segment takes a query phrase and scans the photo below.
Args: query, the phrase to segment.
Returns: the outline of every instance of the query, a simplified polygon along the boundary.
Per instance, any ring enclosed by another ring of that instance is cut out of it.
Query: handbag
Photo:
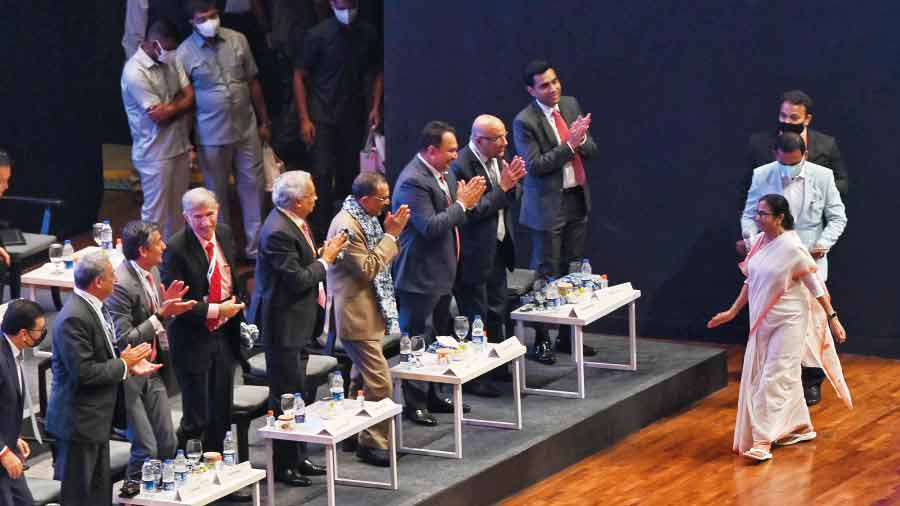
[[[283,161],[279,159],[271,145],[264,143],[262,147],[262,156],[263,172],[265,184],[265,191],[271,192],[272,190],[275,179],[284,172],[284,165]]]
[[[360,159],[360,172],[377,172],[384,174],[385,170],[384,165],[384,158],[377,148],[375,140],[375,131],[373,126],[369,131],[364,147],[360,152],[359,161]]]

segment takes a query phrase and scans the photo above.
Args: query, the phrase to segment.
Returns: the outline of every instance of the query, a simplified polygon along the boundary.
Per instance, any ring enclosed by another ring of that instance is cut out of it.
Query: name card
[[[449,366],[445,368],[442,374],[446,376],[461,377],[466,366],[461,363],[457,363]]]
[[[250,461],[246,461],[234,466],[222,466],[217,470],[214,483],[220,485],[226,485],[230,482],[234,482],[240,478],[242,474],[252,469]]]
[[[456,339],[451,336],[436,336],[437,342],[442,346],[447,348],[456,349],[459,347],[459,343]]]
[[[204,477],[192,475],[177,491],[176,496],[178,501],[186,503],[192,503],[205,496],[208,494],[208,489],[211,484],[210,480]],[[219,480],[217,476],[213,481]]]
[[[318,434],[328,436],[334,436],[338,434],[347,423],[347,420],[341,417],[322,421],[322,427]]]
[[[514,336],[511,337],[493,346],[488,355],[491,358],[498,358],[500,359],[507,358],[515,354],[523,348],[519,340]]]
[[[366,402],[363,408],[358,410],[355,416],[369,417],[373,417],[382,412],[394,406],[395,404],[391,398],[385,398],[375,402]]]

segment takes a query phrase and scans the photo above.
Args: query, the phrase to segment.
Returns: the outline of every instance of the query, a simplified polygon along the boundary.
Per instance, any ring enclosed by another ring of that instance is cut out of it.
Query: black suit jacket
[[[561,196],[563,184],[563,168],[566,163],[572,161],[575,155],[565,143],[558,143],[547,119],[537,102],[533,101],[518,113],[513,123],[514,142],[518,154],[525,159],[527,172],[523,184],[523,191],[519,221],[524,225],[534,230],[546,231],[552,228],[561,209]],[[575,97],[563,96],[559,102],[559,112],[568,125],[583,113]],[[587,181],[593,176],[588,168],[588,160],[596,155],[598,148],[589,132],[586,142],[577,148],[585,166]],[[589,213],[591,204],[589,184],[584,185],[585,204]]]
[[[89,443],[103,443],[108,442],[126,365],[111,350],[101,321],[89,303],[79,295],[72,295],[66,302],[53,324],[53,355],[52,360],[53,384],[47,412],[47,431],[59,439]]]
[[[507,269],[512,270],[515,264],[514,237],[514,225],[510,219],[509,208],[515,199],[516,188],[504,193],[499,185],[494,185],[484,167],[470,147],[466,146],[459,153],[458,159],[451,164],[451,169],[458,180],[468,181],[477,176],[483,176],[487,184],[485,193],[474,208],[467,212],[467,219],[460,229],[461,237],[461,254],[458,267],[457,278],[468,284],[482,283],[487,278],[494,265],[496,255],[501,254]],[[496,240],[500,209],[504,210],[505,237],[499,248]],[[502,171],[502,159],[496,158],[498,169]]]
[[[456,277],[457,263],[454,227],[462,225],[466,220],[466,211],[455,202],[457,181],[452,171],[447,171],[444,176],[450,192],[450,203],[430,169],[416,156],[404,168],[395,185],[392,206],[394,213],[402,204],[408,204],[410,211],[410,220],[400,236],[400,251],[394,262],[393,273],[396,288],[409,292],[442,295],[450,294]]]
[[[4,406],[0,420],[0,449],[5,446],[18,455],[17,442],[20,436],[24,404],[23,395],[19,388],[18,372],[12,350],[5,336],[0,333],[0,405]],[[6,470],[0,465],[0,479],[8,478]]]
[[[182,300],[194,300],[198,302],[192,309],[172,319],[167,328],[173,365],[185,372],[205,372],[210,365],[210,333],[206,326],[206,318],[209,306],[206,298],[209,292],[209,283],[207,277],[209,263],[206,253],[191,228],[186,226],[183,230],[173,235],[168,242],[160,272],[163,281],[167,286],[174,280],[181,280],[190,287]],[[234,242],[229,228],[225,225],[219,224],[216,229],[215,237],[231,269],[232,292],[240,298],[240,290],[236,277],[237,268]],[[224,334],[232,348],[235,358],[240,357],[240,324],[243,315],[238,313],[217,330]]]
[[[261,338],[266,346],[273,349],[300,349],[305,347],[313,337],[320,308],[317,303],[318,284],[325,281],[325,268],[316,256],[302,232],[283,211],[275,207],[268,215],[260,231],[260,239],[255,277],[255,292],[249,318],[259,326]]]
[[[848,174],[835,138],[809,128],[808,133],[807,159],[811,162],[831,169],[834,173],[835,183],[842,198],[845,202],[848,194]],[[775,160],[773,147],[775,142],[777,133],[773,131],[765,131],[753,134],[749,141],[749,167],[743,179],[740,190],[742,198],[740,205],[744,205],[751,182],[754,169]]]

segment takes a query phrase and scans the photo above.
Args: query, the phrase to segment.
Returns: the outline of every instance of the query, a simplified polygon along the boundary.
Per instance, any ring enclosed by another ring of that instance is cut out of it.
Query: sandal
[[[790,434],[784,438],[780,440],[775,442],[776,445],[781,446],[787,446],[815,439],[818,433],[812,431],[804,433],[798,434]]]
[[[773,456],[772,453],[761,448],[754,447],[743,453],[744,456],[754,460],[761,461],[771,460]]]

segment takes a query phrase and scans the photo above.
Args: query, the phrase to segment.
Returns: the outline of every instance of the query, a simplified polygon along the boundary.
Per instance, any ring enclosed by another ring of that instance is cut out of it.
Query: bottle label
[[[145,491],[149,491],[150,492],[155,491],[156,487],[156,483],[155,479],[145,480],[147,479],[143,480],[143,487]]]
[[[223,459],[223,463],[230,466],[235,464],[235,452],[233,451],[226,451],[228,452],[224,452]]]
[[[296,413],[295,411],[295,423],[297,424],[301,424],[305,423],[305,413]]]

